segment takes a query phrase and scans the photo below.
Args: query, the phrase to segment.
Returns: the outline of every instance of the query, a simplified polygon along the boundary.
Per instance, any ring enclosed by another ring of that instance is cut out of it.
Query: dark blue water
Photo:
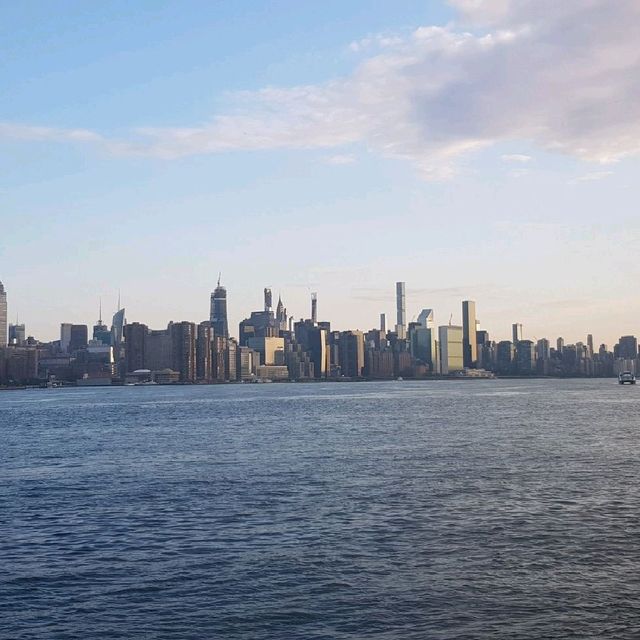
[[[615,381],[530,381],[258,385],[56,390],[0,393],[0,638],[240,639],[393,638],[640,638],[640,387],[619,387]]]

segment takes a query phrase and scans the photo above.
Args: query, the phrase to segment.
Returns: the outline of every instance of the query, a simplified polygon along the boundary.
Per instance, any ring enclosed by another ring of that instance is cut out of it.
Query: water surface
[[[622,638],[640,638],[640,387],[620,387],[615,380],[489,381],[141,387],[0,392],[0,638],[229,639]]]

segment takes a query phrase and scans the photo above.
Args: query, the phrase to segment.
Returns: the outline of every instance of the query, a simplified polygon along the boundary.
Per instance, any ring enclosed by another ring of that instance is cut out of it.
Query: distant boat
[[[625,384],[629,384],[636,385],[636,377],[632,372],[627,371],[619,373],[618,378],[619,384],[623,385]]]

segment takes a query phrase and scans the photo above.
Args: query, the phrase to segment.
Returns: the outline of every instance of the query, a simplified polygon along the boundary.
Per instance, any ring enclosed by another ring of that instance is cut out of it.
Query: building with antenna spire
[[[92,336],[94,340],[101,343],[106,346],[111,345],[111,332],[107,326],[103,323],[102,318],[102,308],[101,297],[99,300],[99,318],[97,322],[93,327]]]
[[[275,318],[277,328],[281,331],[288,331],[287,311],[282,302],[280,294],[279,295],[278,302],[276,307],[276,311]]]
[[[229,334],[227,312],[227,292],[225,287],[221,285],[221,274],[220,272],[216,288],[211,294],[210,309],[210,321],[215,333],[216,337],[228,338]]]

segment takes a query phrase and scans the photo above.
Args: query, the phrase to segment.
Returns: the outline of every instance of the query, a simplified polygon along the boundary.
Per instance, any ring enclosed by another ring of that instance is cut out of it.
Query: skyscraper
[[[587,345],[589,356],[590,357],[592,357],[594,353],[594,343],[593,336],[592,334],[588,334],[587,339]]]
[[[314,326],[317,325],[317,292],[316,294],[315,292],[311,294],[311,320]]]
[[[622,336],[617,344],[614,348],[614,353],[617,358],[630,359],[635,359],[638,355],[638,339],[632,335],[630,336]]]
[[[463,329],[463,341],[464,363],[464,367],[472,367],[476,366],[477,360],[476,310],[475,301],[462,301]]]
[[[105,345],[111,345],[111,333],[108,327],[103,323],[102,318],[102,307],[100,299],[99,308],[99,319],[97,323],[93,326],[93,339],[98,341]]]
[[[417,322],[423,327],[428,329],[432,329],[435,327],[434,322],[434,313],[432,308],[426,308],[421,311],[417,318]]]
[[[111,343],[113,347],[114,355],[117,362],[123,357],[122,350],[125,320],[125,308],[120,308],[120,304],[118,303],[119,310],[114,315],[112,320],[111,335]]]
[[[522,324],[518,323],[514,323],[512,326],[512,341],[514,345],[523,340],[523,329]]]
[[[220,285],[220,276],[216,288],[211,295],[210,320],[215,336],[225,338],[229,337],[227,313],[227,295],[226,288]]]
[[[170,324],[170,332],[172,343],[172,357],[173,363],[172,370],[180,372],[180,382],[194,382],[196,378],[196,327],[195,323],[184,321]]]
[[[463,370],[464,366],[463,349],[463,328],[458,326],[447,325],[439,327],[439,340],[440,350],[441,372],[444,376],[454,372]]]
[[[196,350],[196,379],[206,382],[211,382],[213,370],[212,365],[212,346],[214,333],[210,322],[202,322],[197,327]]]
[[[361,377],[364,372],[364,338],[362,332],[358,331],[348,331],[340,333],[339,350],[339,359],[342,375],[346,377]]]
[[[270,288],[265,288],[264,291],[264,310],[269,313],[272,309],[272,292]]]
[[[69,353],[73,353],[79,350],[87,347],[88,341],[88,329],[87,325],[71,325],[70,334]]]
[[[146,364],[145,350],[147,340],[148,326],[135,322],[130,324],[125,325],[123,332],[125,343],[126,372],[131,372],[145,368]]]
[[[404,282],[396,282],[396,301],[397,315],[396,332],[399,338],[404,339],[406,336],[406,307],[405,284]]]
[[[386,321],[386,314],[381,312],[380,317],[380,331],[384,332],[385,334],[387,330]]]
[[[60,328],[60,348],[63,353],[69,353],[69,346],[71,338],[71,331],[72,323],[61,323]]]
[[[514,361],[515,355],[515,351],[513,343],[509,341],[500,341],[497,346],[497,353],[496,358],[497,372],[502,375],[508,375],[513,373],[515,366]]]
[[[275,322],[276,320],[276,328],[281,332],[287,331],[287,311],[283,304],[280,294],[279,296],[276,311]]]
[[[4,285],[0,281],[0,348],[7,346],[7,315],[8,311],[7,304],[7,297]]]
[[[534,343],[529,340],[521,340],[516,346],[516,370],[519,375],[530,375],[536,372],[536,351]]]
[[[17,346],[23,346],[26,341],[26,329],[24,324],[13,324],[9,323],[8,342],[9,344],[13,344]]]

